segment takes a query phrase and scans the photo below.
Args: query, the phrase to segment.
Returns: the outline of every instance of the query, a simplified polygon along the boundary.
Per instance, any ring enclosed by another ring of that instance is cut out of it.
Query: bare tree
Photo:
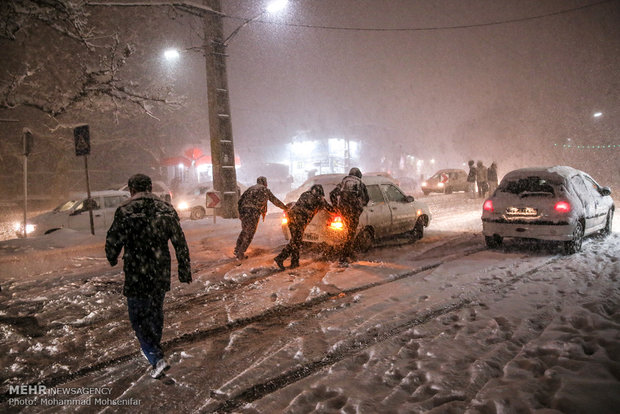
[[[181,104],[180,99],[173,97],[169,89],[164,88],[144,90],[136,79],[123,78],[123,70],[135,50],[135,45],[122,42],[118,33],[104,33],[91,24],[85,2],[78,0],[9,0],[0,3],[0,39],[14,44],[13,61],[8,70],[0,73],[0,108],[13,109],[21,106],[34,108],[54,118],[74,109],[112,110],[115,116],[119,116],[121,107],[133,107],[153,117],[153,106],[159,104],[176,107]],[[18,44],[25,45],[33,39],[44,39],[50,52],[56,52],[57,56],[53,57],[49,54],[42,54],[40,48],[33,48],[31,54]]]

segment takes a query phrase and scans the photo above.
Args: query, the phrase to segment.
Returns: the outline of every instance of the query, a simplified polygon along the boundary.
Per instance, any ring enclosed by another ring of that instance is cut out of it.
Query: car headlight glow
[[[421,186],[426,187],[427,186],[427,182],[425,181],[423,181],[421,185]]]
[[[184,201],[180,201],[177,206],[179,210],[187,210],[189,207],[188,203]]]
[[[22,233],[23,233],[23,223],[21,222],[14,222],[13,227],[15,232]],[[36,225],[32,224],[27,224],[26,227],[26,233],[29,234],[35,231],[36,227]]]
[[[444,187],[444,183],[443,182],[439,182],[438,185],[439,188]]]

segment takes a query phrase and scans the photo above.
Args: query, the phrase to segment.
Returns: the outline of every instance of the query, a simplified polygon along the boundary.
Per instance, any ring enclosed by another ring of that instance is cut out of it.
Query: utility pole
[[[238,218],[237,203],[238,199],[235,160],[226,65],[226,43],[224,37],[220,0],[206,0],[206,5],[214,11],[204,14],[205,48],[206,69],[209,115],[211,156],[214,187],[222,196],[220,215],[225,218]]]

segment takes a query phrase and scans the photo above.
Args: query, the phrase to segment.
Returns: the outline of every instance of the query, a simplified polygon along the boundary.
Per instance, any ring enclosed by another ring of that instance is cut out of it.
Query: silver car
[[[88,200],[85,194],[78,197],[73,197],[64,201],[51,211],[43,213],[27,220],[26,230],[28,237],[48,234],[62,228],[66,228],[81,231],[90,231],[90,215],[88,209]],[[131,197],[128,191],[107,190],[105,191],[97,191],[91,192],[94,228],[105,230],[112,224],[117,207]],[[14,229],[18,237],[23,237],[23,223],[18,222],[14,224]]]
[[[427,205],[405,194],[390,178],[381,176],[368,176],[364,175],[362,179],[368,190],[370,201],[361,214],[357,231],[355,246],[357,250],[366,251],[373,245],[374,241],[396,235],[408,234],[415,240],[423,238],[424,228],[430,224],[432,216]],[[304,242],[323,244],[334,246],[342,244],[345,238],[346,231],[342,217],[338,214],[320,210],[306,228],[303,237]],[[344,174],[331,174],[324,176],[314,177],[317,183],[322,184],[326,195],[338,184],[343,180]],[[286,240],[290,239],[286,214],[282,221],[282,229]]]
[[[487,246],[491,248],[499,246],[505,237],[558,241],[562,243],[566,254],[571,254],[580,250],[584,236],[600,232],[605,235],[611,232],[615,208],[609,188],[600,186],[594,179],[584,172],[570,167],[562,166],[518,169],[506,174],[493,195],[484,202],[482,216],[483,232]]]

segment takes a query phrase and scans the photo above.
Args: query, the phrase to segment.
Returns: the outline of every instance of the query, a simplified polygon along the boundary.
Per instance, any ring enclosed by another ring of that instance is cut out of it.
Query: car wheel
[[[201,207],[197,207],[193,209],[192,210],[190,216],[191,219],[193,220],[197,220],[201,219],[205,217],[206,213],[205,209]]]
[[[424,230],[424,222],[422,218],[418,218],[413,229],[411,231],[411,235],[414,242],[423,238]]]
[[[580,251],[582,246],[583,239],[584,233],[584,229],[581,221],[578,221],[576,225],[572,235],[573,239],[568,241],[564,242],[564,250],[565,254],[570,255]]]
[[[502,245],[503,241],[503,237],[502,237],[498,235],[494,235],[492,236],[485,236],[485,242],[487,247],[491,249],[497,248]]]
[[[357,236],[355,240],[355,250],[362,252],[367,252],[371,248],[374,241],[371,229],[366,228],[361,231]]]
[[[453,191],[451,187],[445,187],[445,194],[451,194],[452,192]]]
[[[607,218],[605,227],[600,234],[604,237],[606,237],[610,235],[612,231],[612,227],[614,211],[610,209],[607,215]]]

